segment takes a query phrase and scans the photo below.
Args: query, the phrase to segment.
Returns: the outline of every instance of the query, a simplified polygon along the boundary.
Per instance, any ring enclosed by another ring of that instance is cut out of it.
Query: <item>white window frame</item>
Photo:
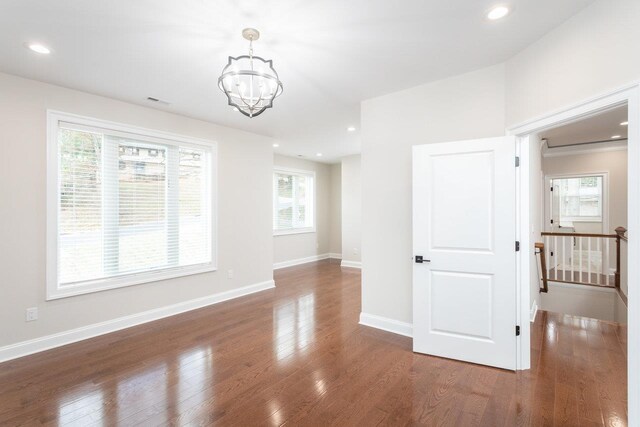
[[[609,228],[609,171],[597,171],[595,172],[557,174],[550,174],[545,176],[545,183],[546,203],[548,203],[547,210],[548,218],[545,218],[545,225],[549,224],[549,220],[552,218],[553,212],[553,193],[550,191],[552,180],[556,179],[579,178],[598,176],[602,177],[602,219],[600,221],[586,217],[582,217],[572,220],[572,222],[601,222],[603,233],[606,233]]]
[[[312,214],[312,227],[302,227],[286,229],[273,229],[273,235],[276,236],[309,233],[316,233],[316,228],[317,210],[316,206],[317,194],[316,173],[313,171],[281,167],[274,167],[272,175],[272,187],[273,197],[272,216],[273,214],[272,222],[273,226],[275,222],[275,216],[277,215],[278,199],[276,174],[280,173],[308,177],[312,178],[312,195],[311,199],[312,207],[310,211]]]
[[[57,111],[47,110],[47,215],[46,276],[46,300],[52,300],[107,290],[208,272],[217,271],[217,144],[212,141],[179,135]],[[58,282],[58,204],[59,176],[58,135],[61,122],[70,123],[79,127],[103,128],[111,133],[123,132],[129,136],[134,135],[138,140],[174,144],[178,143],[182,146],[204,149],[210,152],[209,172],[210,176],[208,188],[210,203],[210,238],[211,258],[210,262],[190,266],[172,267],[151,271],[85,281],[75,284],[60,286]]]

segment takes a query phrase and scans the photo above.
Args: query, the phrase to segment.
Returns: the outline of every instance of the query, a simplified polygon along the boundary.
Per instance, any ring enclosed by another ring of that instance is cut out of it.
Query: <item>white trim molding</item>
[[[413,325],[409,323],[387,318],[380,316],[361,312],[359,323],[361,325],[378,329],[412,338],[413,334]]]
[[[345,267],[361,269],[361,262],[354,261],[342,260],[341,263],[341,267]]]
[[[273,268],[275,270],[293,266],[314,262],[327,259],[341,259],[341,254],[325,253],[302,258],[285,261],[274,263]]]
[[[599,143],[577,145],[556,147],[552,148],[544,148],[541,155],[545,158],[580,155],[585,154],[620,151],[627,151],[628,147],[627,140],[612,141]]]
[[[164,318],[237,298],[276,287],[273,279],[263,282],[186,301],[94,324],[5,346],[0,348],[0,362],[6,361],[36,353],[73,343]]]
[[[538,305],[536,300],[534,300],[532,306],[530,310],[530,323],[534,323],[535,321],[538,309]]]

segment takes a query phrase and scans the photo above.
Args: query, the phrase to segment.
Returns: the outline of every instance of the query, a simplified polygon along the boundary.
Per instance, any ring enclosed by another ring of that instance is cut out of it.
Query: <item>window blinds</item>
[[[178,142],[161,140],[119,132],[61,123],[58,129],[58,240],[57,275],[59,285],[75,285],[95,280],[207,263],[212,262],[211,249],[210,151],[205,147],[184,146]]]
[[[285,171],[275,171],[274,176],[274,230],[279,231],[306,229],[313,228],[314,224],[313,219],[314,210],[313,206],[314,178],[312,174],[296,173]]]

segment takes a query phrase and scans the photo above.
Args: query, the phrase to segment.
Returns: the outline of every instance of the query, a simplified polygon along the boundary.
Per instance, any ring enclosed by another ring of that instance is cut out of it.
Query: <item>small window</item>
[[[214,270],[213,199],[212,189],[213,145],[205,142],[112,124],[50,112],[50,132],[48,233],[50,242],[48,253],[47,286],[49,299],[57,298]]]
[[[315,175],[313,172],[282,169],[275,169],[273,179],[274,205],[273,222],[274,234],[287,234],[309,232],[315,232]]]
[[[602,222],[603,202],[603,176],[584,176],[580,177],[553,179],[553,186],[558,189],[559,210],[560,220],[561,223],[572,222]]]

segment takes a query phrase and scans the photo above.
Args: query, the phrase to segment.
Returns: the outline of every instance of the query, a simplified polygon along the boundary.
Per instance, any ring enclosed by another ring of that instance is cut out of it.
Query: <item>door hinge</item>
[[[515,243],[515,249],[516,251],[520,251],[520,243],[521,242],[517,241]]]
[[[553,218],[552,220],[551,218],[550,223],[553,224],[554,222]]]
[[[554,191],[552,186],[550,189],[551,193],[552,192]]]
[[[516,336],[520,336],[520,326],[518,325],[517,324],[515,328]]]
[[[550,256],[554,256],[554,252],[552,250],[550,253]]]
[[[517,156],[515,158],[515,166],[518,167],[520,166],[520,158],[521,157]]]

